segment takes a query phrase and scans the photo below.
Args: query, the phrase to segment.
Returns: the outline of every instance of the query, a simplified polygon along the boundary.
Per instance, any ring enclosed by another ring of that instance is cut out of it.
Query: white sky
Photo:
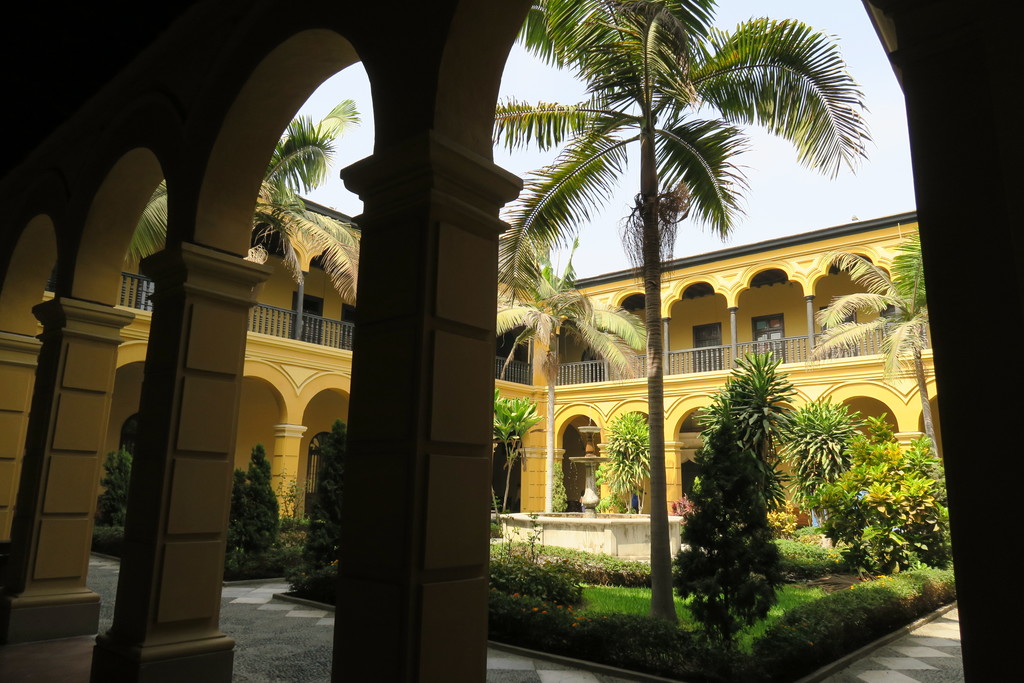
[[[854,79],[861,85],[868,109],[865,115],[873,138],[868,147],[868,159],[860,164],[855,175],[845,170],[834,181],[799,166],[793,146],[751,128],[751,150],[738,157],[750,184],[743,218],[727,243],[700,230],[699,226],[680,224],[674,256],[681,257],[846,223],[915,210],[915,206],[904,104],[901,91],[860,0],[719,0],[715,24],[727,30],[748,17],[797,18],[822,32],[838,37],[840,50]],[[606,211],[589,225],[581,226],[581,243],[574,260],[578,276],[586,277],[630,267],[619,241],[619,222],[628,212],[638,183],[635,164],[621,182],[620,192],[608,202]],[[365,120],[360,129],[339,141],[336,170],[371,154],[373,131],[368,83],[361,67],[355,65],[324,82],[299,113],[322,118],[340,99],[354,99]],[[499,96],[529,101],[572,102],[582,99],[583,89],[569,73],[560,73],[540,63],[516,46],[508,60]],[[346,190],[335,172],[333,180],[309,195],[310,199],[355,216],[361,212],[361,201]],[[495,149],[495,162],[521,176],[549,162],[554,156]]]

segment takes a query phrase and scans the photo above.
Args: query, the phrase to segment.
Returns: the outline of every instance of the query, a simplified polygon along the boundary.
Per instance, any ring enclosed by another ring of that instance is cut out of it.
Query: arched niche
[[[0,292],[0,330],[24,335],[33,336],[38,333],[38,323],[31,310],[33,306],[41,302],[52,275],[56,271],[57,243],[53,222],[48,215],[38,215],[28,222],[9,253],[9,259],[3,272],[2,288]]]

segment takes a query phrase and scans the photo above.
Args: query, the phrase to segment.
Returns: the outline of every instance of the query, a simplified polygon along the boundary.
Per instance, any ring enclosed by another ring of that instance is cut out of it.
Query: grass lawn
[[[588,616],[613,613],[647,615],[650,608],[650,589],[601,586],[585,586],[583,592],[584,603],[577,611]],[[778,619],[788,610],[802,604],[814,601],[824,596],[826,592],[819,588],[790,584],[780,588],[777,602],[771,609],[766,618],[741,631],[737,639],[737,644],[742,651],[749,651],[752,644],[765,630],[771,623]],[[685,600],[676,596],[675,601],[676,611],[681,626],[688,630],[697,630],[698,626],[688,608],[689,598]]]

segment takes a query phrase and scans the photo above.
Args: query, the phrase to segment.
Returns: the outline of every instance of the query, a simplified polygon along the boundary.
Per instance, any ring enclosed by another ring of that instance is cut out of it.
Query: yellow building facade
[[[734,358],[742,358],[746,353],[770,351],[784,359],[779,371],[787,373],[797,392],[795,404],[830,399],[866,416],[885,415],[901,439],[908,440],[923,434],[922,410],[914,375],[883,379],[879,338],[830,360],[814,361],[810,356],[821,330],[813,316],[836,297],[860,290],[847,274],[831,269],[828,253],[853,252],[888,270],[898,245],[917,231],[916,214],[908,213],[879,219],[859,222],[672,261],[665,268],[662,286],[662,314],[665,332],[665,431],[668,501],[679,500],[693,479],[692,461],[700,443],[697,413],[726,382]],[[576,499],[584,476],[570,464],[569,458],[583,455],[584,442],[574,427],[594,424],[605,430],[617,417],[630,412],[647,413],[646,380],[641,370],[632,377],[612,378],[602,360],[587,360],[587,349],[565,345],[556,396],[554,429],[569,501]],[[627,271],[580,280],[577,285],[594,299],[643,313],[643,284]],[[530,436],[522,474],[524,511],[543,510],[545,470],[544,434],[534,431]],[[930,350],[925,353],[926,376],[933,414],[937,415],[935,382]],[[537,376],[532,395],[542,416],[546,414],[547,392]],[[512,383],[497,381],[503,391],[512,391]]]

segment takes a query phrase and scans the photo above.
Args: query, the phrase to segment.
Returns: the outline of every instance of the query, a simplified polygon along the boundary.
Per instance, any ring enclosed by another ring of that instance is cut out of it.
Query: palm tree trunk
[[[644,281],[647,343],[646,354],[648,397],[648,421],[650,433],[650,517],[651,539],[650,553],[652,589],[651,616],[675,622],[676,615],[672,591],[671,559],[667,510],[664,420],[663,352],[661,312],[661,227],[659,223],[658,200],[659,189],[653,136],[648,133],[641,138],[641,192],[643,228],[642,247],[642,272]]]
[[[914,354],[914,361],[915,371],[919,394],[922,405],[922,416],[926,435],[928,436],[932,443],[933,452],[937,458],[940,457],[940,453],[936,436],[925,375],[923,362],[920,350],[915,349]]]

